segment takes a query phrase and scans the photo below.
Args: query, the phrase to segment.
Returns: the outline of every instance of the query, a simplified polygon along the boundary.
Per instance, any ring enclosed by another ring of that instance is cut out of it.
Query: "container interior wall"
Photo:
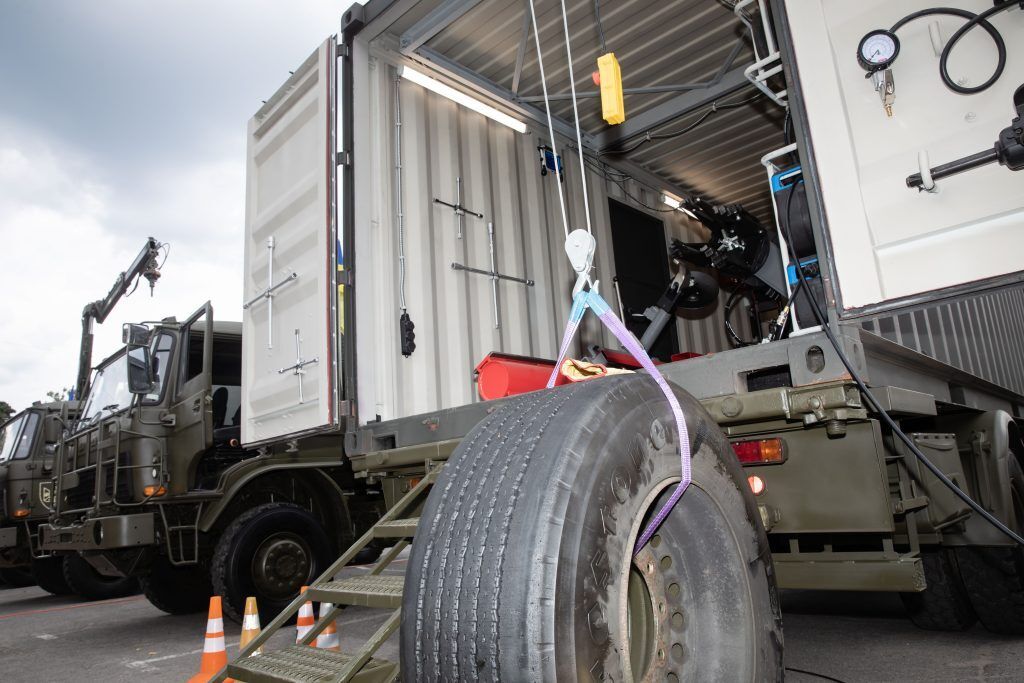
[[[538,144],[545,144],[544,132],[536,126],[523,135],[409,81],[400,81],[402,177],[405,261],[404,291],[408,313],[415,324],[416,350],[408,359],[399,353],[400,279],[395,157],[396,69],[378,56],[367,56],[365,73],[356,77],[366,130],[356,130],[358,161],[355,244],[356,260],[358,399],[360,421],[398,418],[479,401],[473,376],[476,363],[494,351],[553,359],[566,321],[574,278],[563,248],[564,234],[554,175],[541,176]],[[594,277],[601,281],[600,291],[614,306],[614,260],[609,222],[609,197],[663,220],[667,239],[704,240],[705,228],[660,203],[660,190],[604,174],[587,162],[590,214],[598,246]],[[717,307],[703,317],[677,318],[680,351],[711,353],[729,348],[723,325],[724,292]],[[490,270],[487,221],[494,222],[497,271],[534,280],[534,287],[501,280],[498,285],[499,327],[495,326],[490,277],[453,270],[452,262]],[[586,227],[579,159],[559,140],[566,168],[569,228]],[[574,351],[580,355],[589,344],[618,345],[591,314],[587,316]],[[458,239],[455,212],[432,201],[436,198],[454,202],[457,176],[462,178],[462,205],[484,214],[484,220],[466,215],[463,238]],[[736,321],[741,334],[749,332],[744,322]]]

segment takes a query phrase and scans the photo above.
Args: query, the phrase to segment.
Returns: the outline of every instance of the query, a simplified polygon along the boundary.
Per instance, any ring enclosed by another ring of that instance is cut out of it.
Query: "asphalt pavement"
[[[160,612],[140,596],[91,603],[49,594],[36,587],[0,589],[0,679],[9,683],[28,681],[103,681],[107,682],[184,681],[198,670],[205,628],[206,615],[172,616]],[[1024,660],[1024,639],[993,636],[979,626],[960,634],[921,632],[906,619],[898,597],[885,594],[788,591],[783,594],[787,679],[799,683],[827,680],[813,674],[823,675],[846,683],[892,681],[1019,681],[1024,679],[1019,667]],[[385,620],[385,612],[349,607],[337,624],[342,648],[352,651]],[[237,651],[240,627],[228,621],[225,626],[229,654]],[[271,648],[293,642],[294,629],[285,629],[271,640]],[[393,638],[379,655],[393,661],[397,656],[397,638]]]

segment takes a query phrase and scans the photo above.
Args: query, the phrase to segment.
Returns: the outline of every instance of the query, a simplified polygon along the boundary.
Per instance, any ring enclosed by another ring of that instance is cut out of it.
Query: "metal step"
[[[414,537],[419,522],[419,518],[410,518],[408,519],[396,519],[391,521],[378,523],[374,528],[374,537],[377,539],[392,538],[403,538],[410,539]]]
[[[227,667],[228,676],[247,683],[325,683],[336,679],[338,674],[354,658],[350,655],[299,645],[292,645],[280,650],[272,651],[232,662]],[[366,683],[389,680],[398,665],[382,660],[370,659],[359,672],[350,680],[354,683]]]
[[[351,605],[385,609],[396,609],[401,607],[404,577],[389,575],[365,575],[350,577],[335,581],[316,582],[307,589],[306,594],[309,599],[340,605]]]

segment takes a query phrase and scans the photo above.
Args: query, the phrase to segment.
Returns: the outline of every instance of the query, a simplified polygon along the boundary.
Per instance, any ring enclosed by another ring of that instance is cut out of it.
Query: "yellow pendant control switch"
[[[607,123],[614,125],[623,123],[626,119],[624,105],[620,66],[614,54],[610,52],[599,57],[597,61],[599,71],[602,114]]]

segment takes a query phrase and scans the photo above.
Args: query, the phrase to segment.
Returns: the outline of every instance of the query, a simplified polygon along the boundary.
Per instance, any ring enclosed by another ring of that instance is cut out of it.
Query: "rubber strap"
[[[669,403],[677,428],[680,457],[681,480],[668,500],[650,521],[639,537],[633,551],[634,557],[646,545],[673,509],[692,480],[691,463],[691,448],[688,430],[682,409],[674,393],[639,341],[618,318],[600,295],[592,291],[582,291],[574,297],[573,304],[560,348],[558,360],[546,387],[553,387],[569,348],[587,308],[591,308],[608,329],[624,347],[640,364],[655,381]]]

